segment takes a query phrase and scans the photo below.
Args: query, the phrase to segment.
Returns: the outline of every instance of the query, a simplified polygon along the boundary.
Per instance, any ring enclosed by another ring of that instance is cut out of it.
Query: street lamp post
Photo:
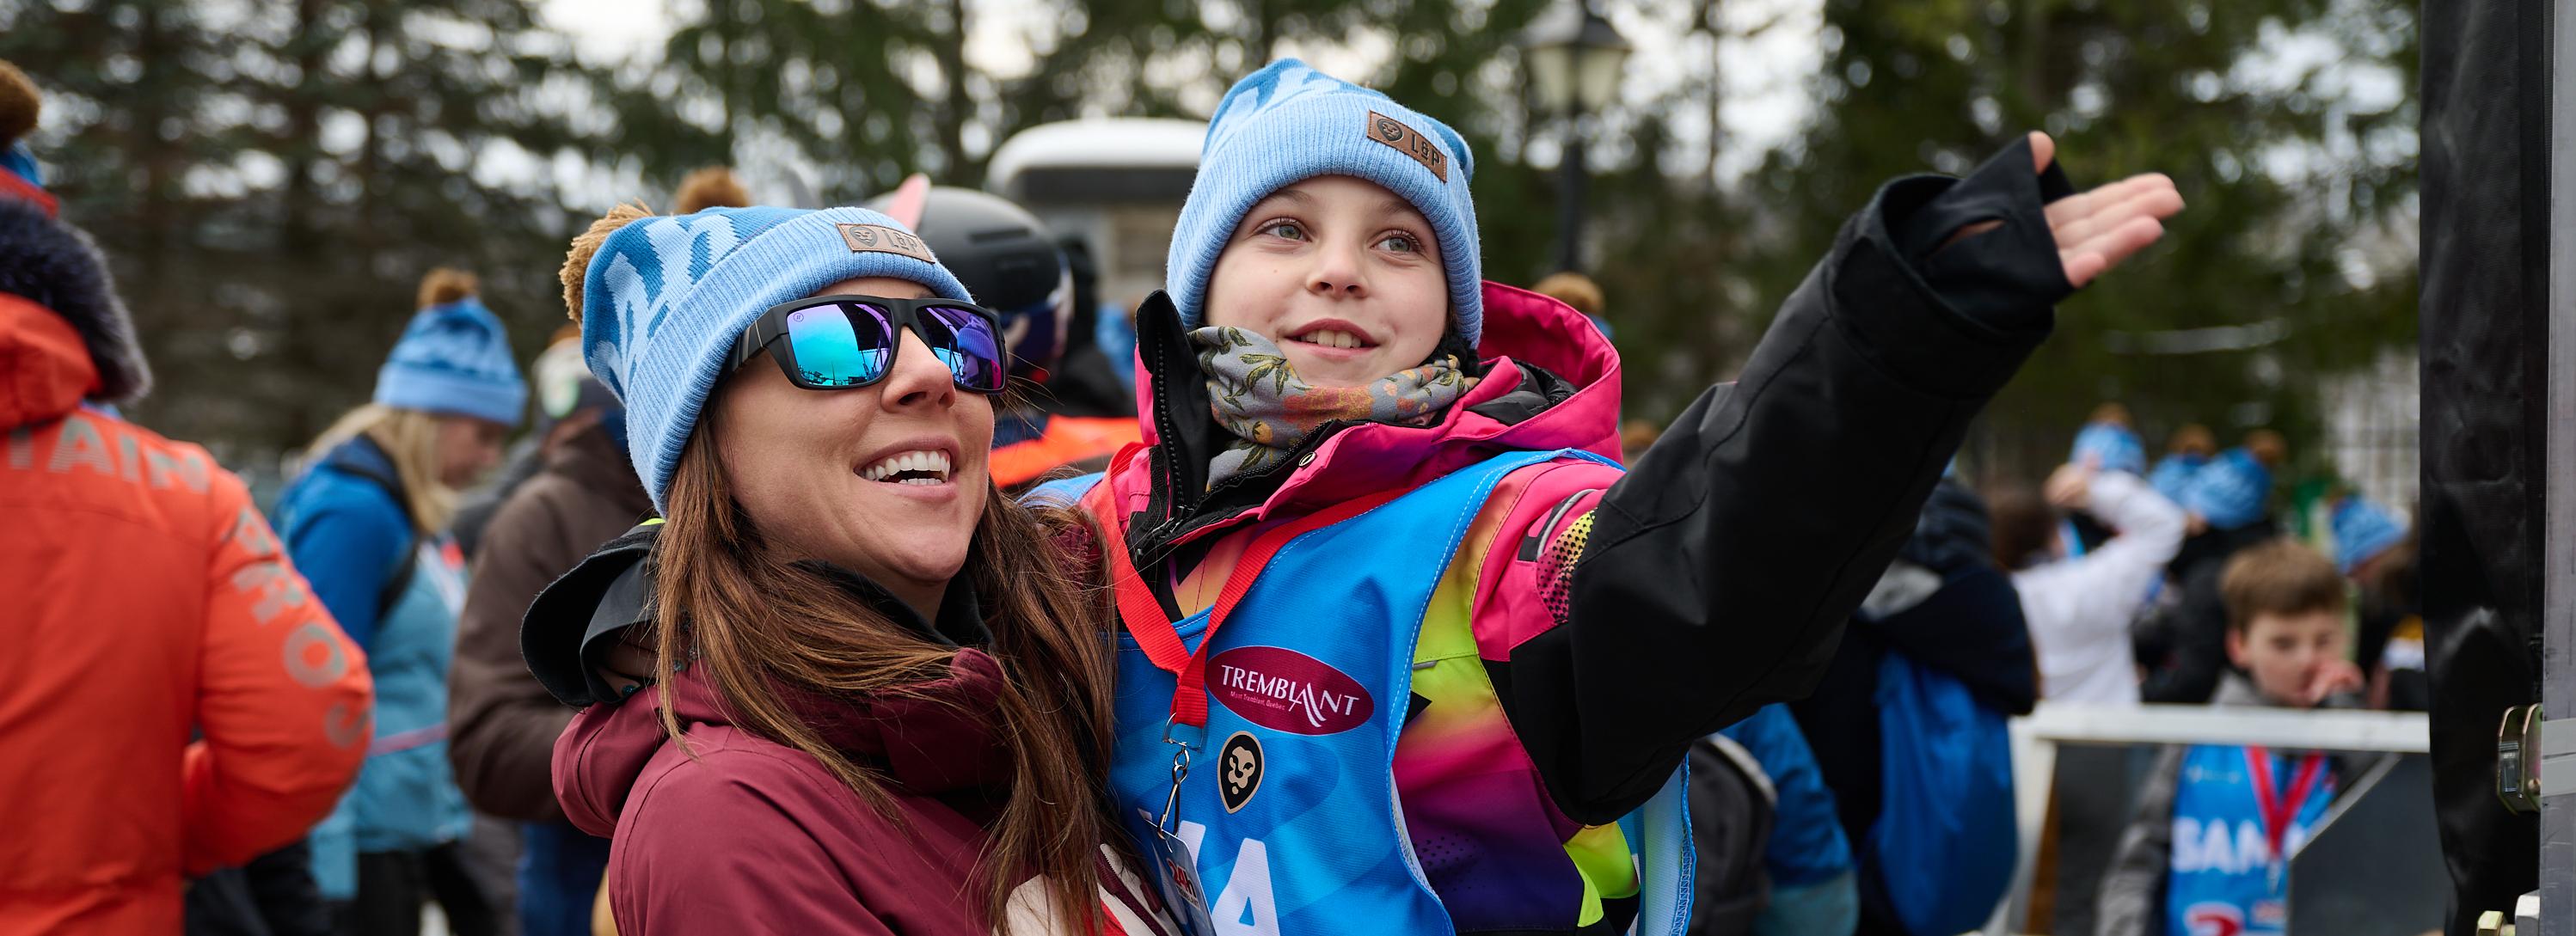
[[[1523,57],[1542,112],[1561,116],[1564,126],[1560,212],[1561,238],[1557,265],[1560,270],[1578,270],[1586,174],[1584,116],[1601,112],[1615,98],[1622,67],[1631,47],[1586,0],[1572,0],[1542,16],[1523,36]]]

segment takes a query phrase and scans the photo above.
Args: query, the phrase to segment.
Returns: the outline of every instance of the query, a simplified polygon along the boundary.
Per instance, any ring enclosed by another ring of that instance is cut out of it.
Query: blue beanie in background
[[[2069,458],[2070,463],[2081,464],[2089,458],[2098,459],[2097,468],[2106,471],[2119,471],[2142,476],[2147,473],[2147,461],[2142,441],[2136,433],[2124,424],[2107,421],[2095,421],[2084,426],[2075,438]]]
[[[1481,261],[1470,184],[1474,158],[1462,138],[1448,126],[1394,102],[1383,94],[1328,76],[1294,59],[1282,59],[1239,81],[1222,99],[1210,123],[1197,174],[1174,231],[1167,266],[1168,291],[1186,327],[1203,323],[1205,292],[1217,261],[1246,212],[1268,195],[1305,179],[1346,174],[1375,183],[1405,199],[1429,221],[1441,256],[1454,320],[1470,346],[1481,341]]]
[[[470,416],[509,426],[519,425],[529,392],[514,362],[503,324],[471,294],[424,307],[415,314],[380,369],[372,400],[380,405],[439,414]]]
[[[2347,496],[2331,512],[2330,525],[2335,544],[2335,560],[2339,572],[2349,577],[2357,567],[2402,541],[2406,528],[2395,516],[2357,496]]]

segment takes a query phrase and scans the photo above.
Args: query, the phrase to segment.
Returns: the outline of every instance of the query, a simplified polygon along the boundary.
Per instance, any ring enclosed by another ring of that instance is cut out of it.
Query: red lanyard
[[[2254,787],[2268,843],[2275,861],[2287,861],[2282,851],[2285,838],[2297,812],[2320,781],[2326,760],[2322,754],[2312,753],[2302,759],[2286,797],[2275,794],[2270,754],[2265,747],[2247,746],[2245,751],[2250,779]]]
[[[1273,556],[1298,535],[1351,518],[1395,498],[1402,491],[1386,491],[1283,523],[1260,534],[1233,567],[1215,603],[1196,652],[1188,652],[1176,628],[1133,565],[1120,528],[1111,531],[1115,541],[1104,544],[1122,621],[1155,666],[1178,676],[1171,717],[1176,722],[1200,729],[1206,725],[1208,697],[1205,687],[1205,674],[1216,634]]]

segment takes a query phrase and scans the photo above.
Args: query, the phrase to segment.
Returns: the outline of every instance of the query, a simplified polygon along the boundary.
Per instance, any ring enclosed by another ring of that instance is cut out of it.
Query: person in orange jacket
[[[141,397],[150,380],[129,319],[89,238],[61,220],[20,138],[34,127],[39,102],[31,81],[0,61],[0,517],[0,591],[9,595],[0,630],[0,751],[0,801],[9,804],[8,830],[0,835],[0,935],[179,933],[184,879],[237,864],[296,839],[327,813],[358,770],[370,739],[372,690],[363,658],[324,611],[237,479],[195,445],[169,440],[117,417],[112,405]]]

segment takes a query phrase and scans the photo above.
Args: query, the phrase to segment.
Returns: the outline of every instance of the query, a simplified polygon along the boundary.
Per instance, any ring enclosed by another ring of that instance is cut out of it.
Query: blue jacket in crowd
[[[365,767],[339,805],[312,833],[315,879],[327,899],[346,900],[355,894],[355,855],[420,849],[463,838],[471,819],[446,758],[447,676],[465,581],[461,557],[444,536],[418,536],[398,491],[401,485],[388,455],[372,440],[362,435],[334,448],[286,489],[279,501],[281,528],[291,559],[350,638],[364,650],[377,693],[376,724]]]

